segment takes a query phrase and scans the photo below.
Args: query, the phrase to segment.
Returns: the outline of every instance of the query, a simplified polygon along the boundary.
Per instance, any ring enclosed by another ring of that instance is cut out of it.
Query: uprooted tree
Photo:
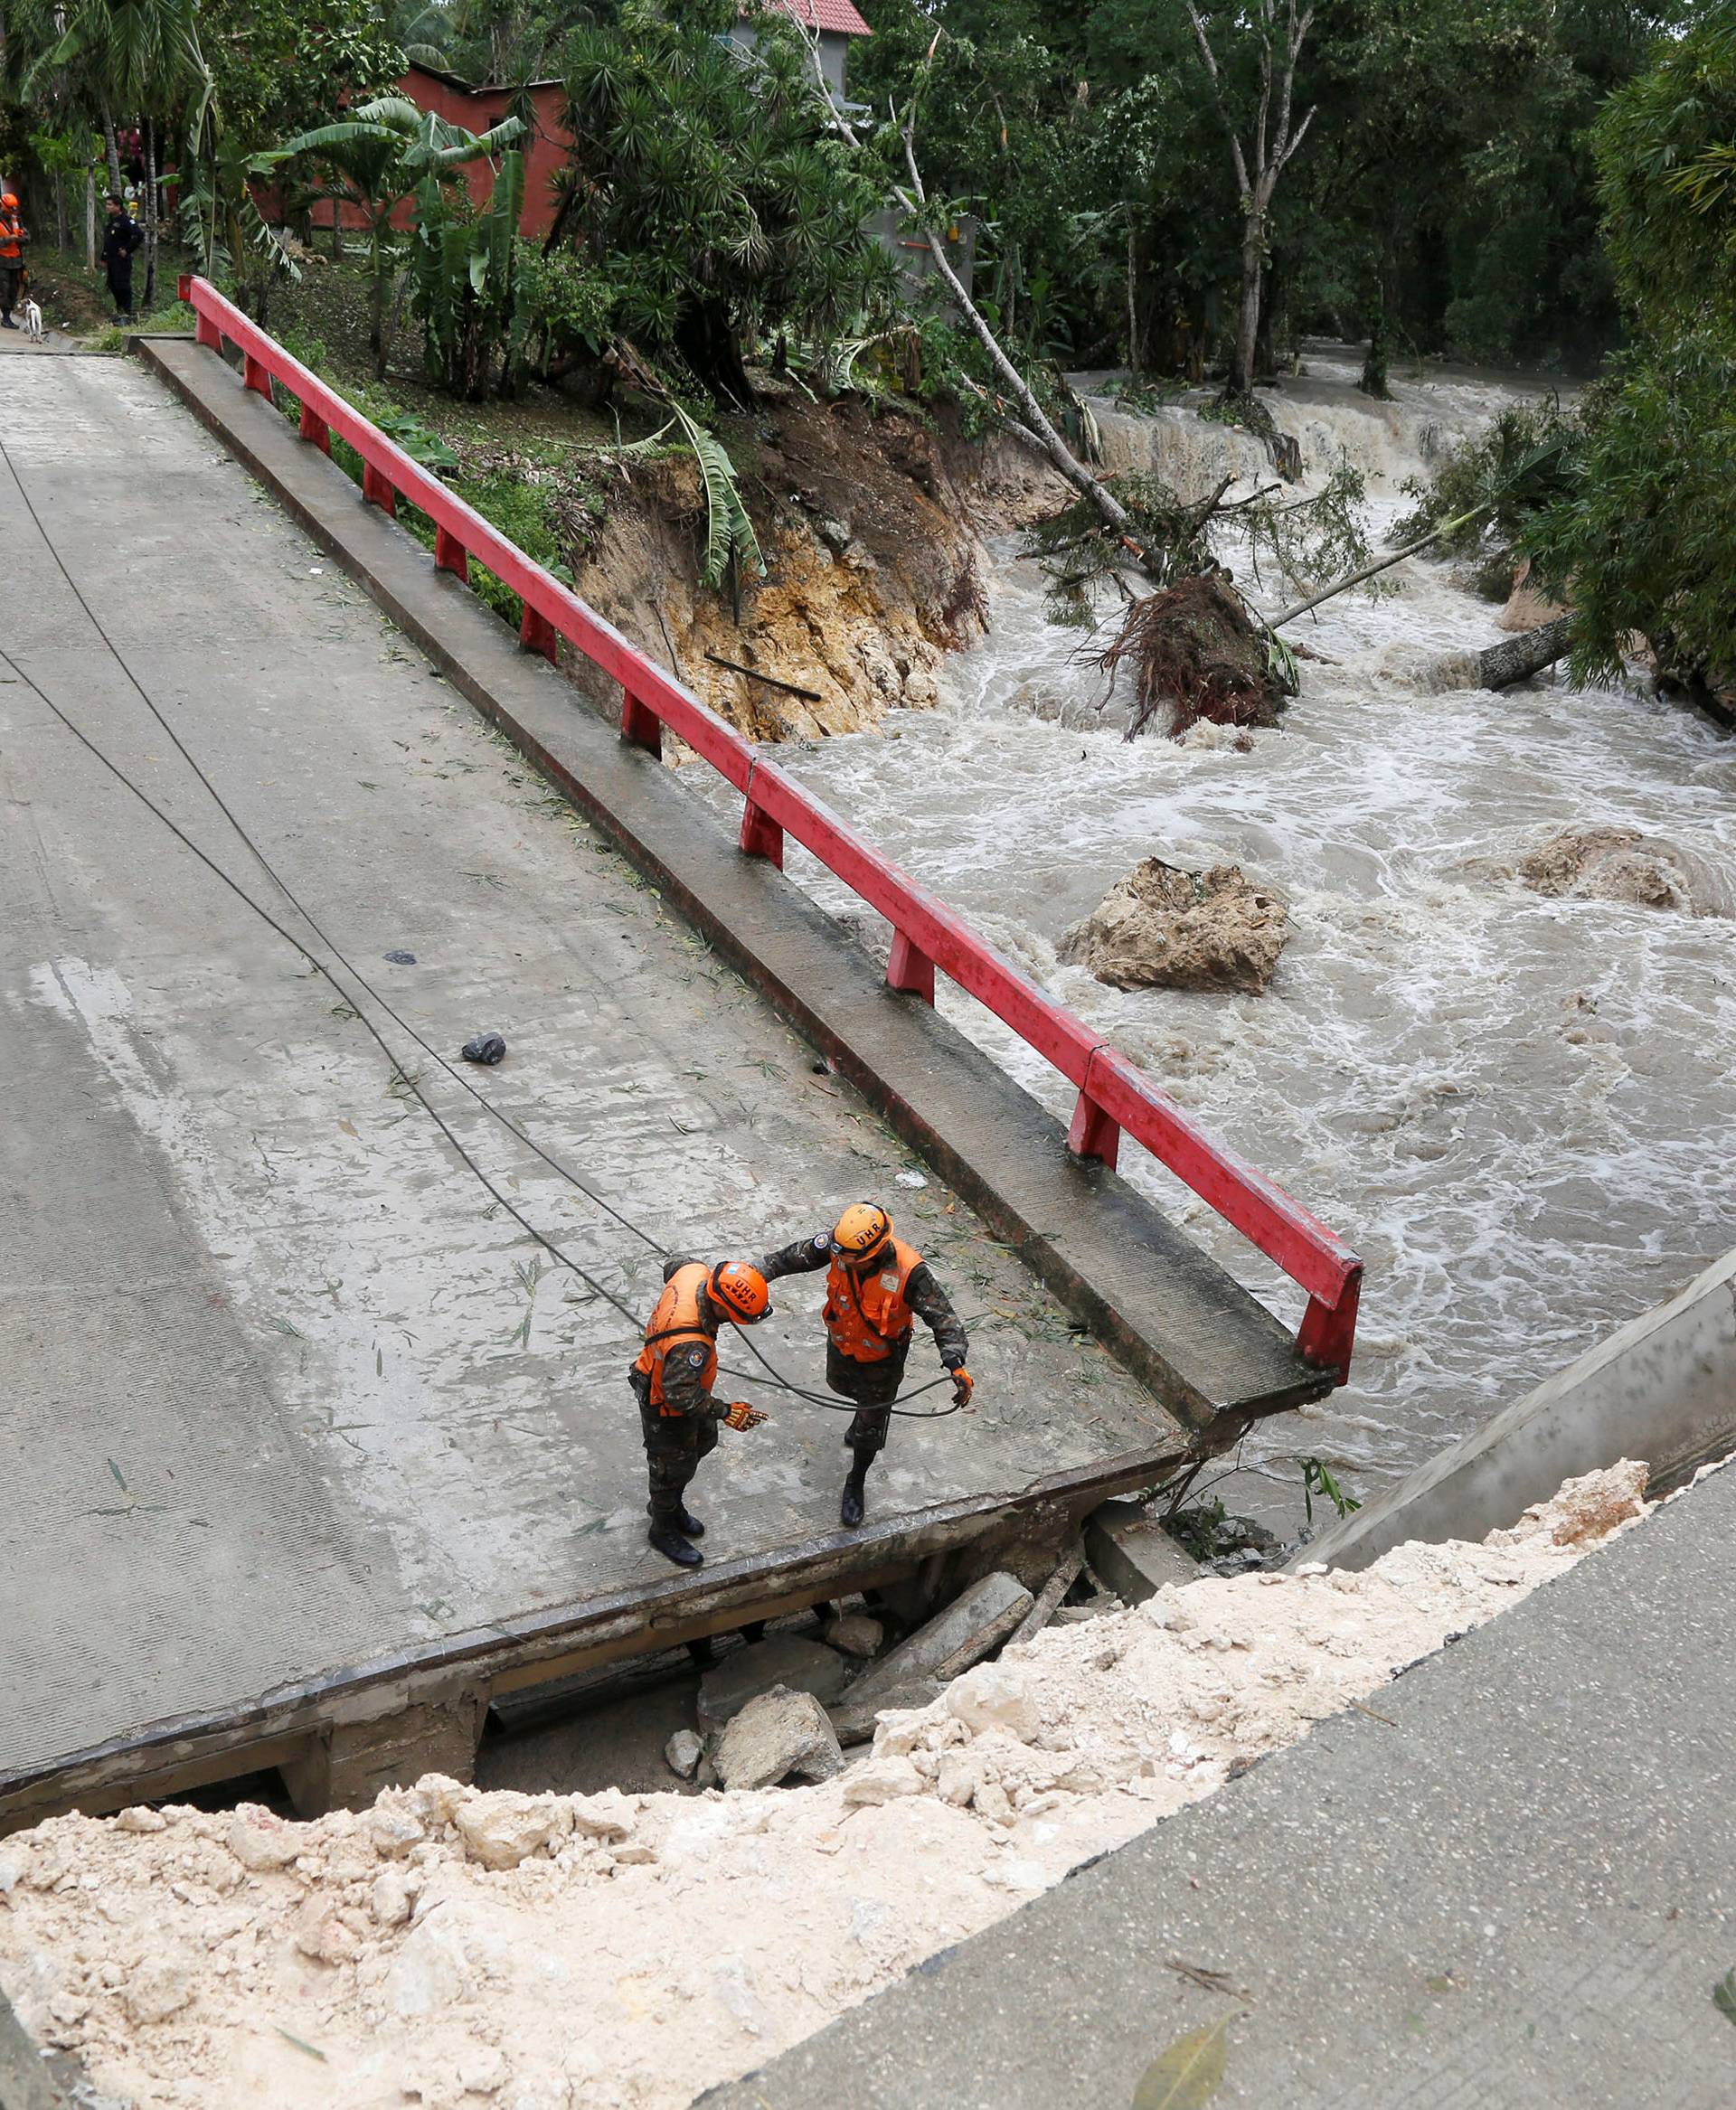
[[[1111,675],[1125,664],[1133,674],[1135,703],[1126,737],[1134,739],[1167,699],[1173,734],[1204,717],[1232,725],[1270,724],[1296,686],[1295,656],[1235,586],[1215,554],[1214,533],[1229,527],[1245,537],[1258,570],[1263,559],[1292,579],[1361,562],[1368,554],[1354,510],[1363,497],[1362,477],[1345,463],[1334,471],[1321,493],[1278,503],[1278,483],[1231,500],[1231,476],[1203,499],[1185,500],[1157,477],[1121,477],[1115,489],[1078,457],[953,268],[941,231],[954,214],[946,202],[930,200],[917,157],[915,104],[891,124],[908,182],[892,182],[891,194],[926,245],[941,281],[1006,393],[990,396],[1002,425],[1045,456],[1078,496],[1038,528],[1032,551],[1049,571],[1052,612],[1063,621],[1095,622],[1096,587],[1112,580],[1128,602],[1123,626],[1099,660]],[[821,66],[816,33],[808,33],[814,80],[841,136],[858,152],[865,150],[846,113],[835,108]],[[1289,129],[1289,80],[1309,16],[1295,34],[1283,84],[1280,167],[1301,138]],[[1273,447],[1284,477],[1300,475],[1292,449]],[[1130,569],[1155,590],[1137,597],[1124,583]],[[928,58],[930,67],[942,39],[937,34]]]

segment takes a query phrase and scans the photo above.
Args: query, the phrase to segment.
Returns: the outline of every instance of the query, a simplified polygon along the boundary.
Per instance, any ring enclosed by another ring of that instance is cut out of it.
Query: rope
[[[42,523],[3,438],[0,455],[35,530],[87,619],[131,686],[258,864],[347,975],[401,1031],[542,1163],[665,1260],[670,1250],[533,1140],[409,1022],[350,960],[268,859],[135,674],[91,608]],[[325,980],[354,1015],[463,1164],[525,1233],[618,1312],[640,1339],[643,1323],[632,1308],[537,1226],[486,1173],[422,1089],[418,1077],[407,1070],[377,1026],[325,962],[220,865],[52,700],[12,655],[0,653],[19,680],[98,762],[241,901]],[[787,1379],[744,1332],[743,1342],[762,1367],[762,1377],[730,1369],[725,1374],[774,1386],[797,1400],[836,1413],[855,1413],[855,1407],[808,1389]],[[914,1412],[892,1404],[884,1410],[903,1418],[937,1419],[959,1410],[957,1403],[939,1411]],[[913,1399],[951,1381],[948,1374],[897,1397]]]

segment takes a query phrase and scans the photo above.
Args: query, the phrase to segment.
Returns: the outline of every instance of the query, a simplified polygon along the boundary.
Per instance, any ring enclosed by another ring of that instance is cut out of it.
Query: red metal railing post
[[[783,829],[750,798],[744,805],[740,839],[741,849],[747,854],[765,858],[781,871],[783,867],[785,837]]]
[[[932,1005],[935,999],[935,963],[904,932],[894,929],[886,976],[886,985],[894,992],[911,994]]]
[[[655,711],[629,689],[623,687],[620,727],[622,738],[660,757],[662,752],[662,721]]]
[[[267,365],[249,351],[244,354],[243,368],[244,384],[248,390],[259,393],[269,401],[272,396],[272,377]]]
[[[1335,1305],[1329,1305],[1317,1295],[1311,1297],[1297,1335],[1297,1346],[1306,1361],[1334,1372],[1336,1384],[1347,1383],[1358,1311],[1362,1269],[1358,1267],[1349,1275]]]
[[[364,461],[363,488],[364,501],[379,505],[389,516],[396,516],[397,492],[390,478],[372,463]]]
[[[1070,1154],[1080,1160],[1099,1160],[1112,1169],[1117,1164],[1121,1130],[1119,1126],[1082,1090],[1079,1094],[1066,1142]]]
[[[754,798],[755,779],[760,768],[758,758],[750,765],[745,790],[744,806],[739,841],[742,853],[767,859],[781,871],[783,867],[785,836],[783,828]]]
[[[521,623],[521,643],[526,650],[538,654],[554,663],[558,660],[559,635],[552,622],[533,608],[527,598],[524,601]]]
[[[329,455],[331,450],[330,427],[305,402],[301,407],[299,423],[299,437]]]
[[[438,526],[436,533],[435,560],[437,568],[449,571],[468,584],[468,556],[462,540],[444,526]]]

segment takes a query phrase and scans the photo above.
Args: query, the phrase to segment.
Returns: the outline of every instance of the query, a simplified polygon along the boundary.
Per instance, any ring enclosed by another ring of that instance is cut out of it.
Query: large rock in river
[[[1618,825],[1580,825],[1561,828],[1519,859],[1516,873],[1525,886],[1544,896],[1609,900],[1694,916],[1722,916],[1732,912],[1728,887],[1703,860],[1670,843],[1644,835],[1638,829]]]
[[[1154,857],[1146,860],[1114,887],[1092,914],[1063,938],[1060,958],[1088,966],[1099,981],[1119,988],[1159,986],[1188,990],[1264,993],[1288,936],[1288,903],[1274,890],[1250,882],[1237,865],[1223,865],[1194,873]]]

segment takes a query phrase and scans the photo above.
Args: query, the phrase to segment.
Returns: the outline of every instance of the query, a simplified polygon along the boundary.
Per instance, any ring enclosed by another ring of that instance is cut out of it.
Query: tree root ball
[[[1134,705],[1125,737],[1135,738],[1161,709],[1168,712],[1164,730],[1175,739],[1202,721],[1236,727],[1275,725],[1293,690],[1269,638],[1224,574],[1210,573],[1191,577],[1134,602],[1118,636],[1100,656],[1099,664],[1113,677],[1126,662],[1134,674]]]

